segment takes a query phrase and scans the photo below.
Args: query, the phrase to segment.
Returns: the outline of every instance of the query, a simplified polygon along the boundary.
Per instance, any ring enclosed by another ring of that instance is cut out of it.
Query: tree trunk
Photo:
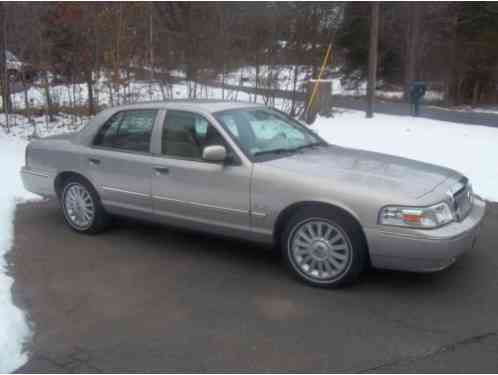
[[[408,48],[406,69],[405,80],[405,97],[408,98],[408,92],[410,83],[417,78],[417,60],[419,48],[420,32],[421,10],[421,3],[415,2],[410,2],[410,22],[408,28],[408,39],[409,43]]]
[[[458,80],[457,90],[457,94],[456,101],[457,105],[464,104],[464,84],[465,80],[463,78]]]
[[[44,90],[46,101],[47,112],[49,120],[52,122],[55,120],[53,111],[53,107],[51,98],[50,91],[49,83],[47,73],[45,70],[43,73],[43,82]]]
[[[43,87],[44,92],[45,96],[46,106],[46,118],[48,117],[49,121],[53,121],[55,120],[53,111],[53,107],[51,98],[50,91],[48,76],[48,64],[45,64],[45,58],[46,54],[45,47],[42,30],[40,19],[38,19],[37,22],[38,27],[39,49],[39,57]]]
[[[90,116],[94,114],[95,114],[94,95],[93,84],[92,75],[92,71],[87,69],[85,72],[85,75],[88,93],[88,113]]]
[[[255,64],[255,85],[254,98],[254,102],[258,101],[257,100],[258,91],[259,87],[259,70],[260,70],[258,53],[256,53]]]
[[[473,106],[475,106],[479,103],[480,89],[480,84],[479,80],[476,80],[473,90],[473,97],[472,102]]]
[[[75,87],[73,74],[71,74],[70,82],[67,86],[69,102],[69,106],[72,110],[70,114],[71,120],[71,128],[74,128],[75,120],[76,100],[75,91]]]
[[[7,17],[6,13],[7,9],[4,3],[1,1],[0,8],[0,24],[2,28],[2,37],[0,45],[0,59],[1,79],[2,93],[3,111],[7,114],[11,112],[12,108],[12,104],[10,96],[10,91],[9,82],[6,53],[7,47]],[[7,121],[7,131],[8,129],[8,119]]]
[[[293,70],[293,74],[292,91],[291,106],[290,115],[292,116],[296,116],[296,99],[297,83],[299,71],[299,65],[295,64]]]
[[[376,81],[376,77],[378,54],[378,37],[379,15],[379,2],[372,2],[371,5],[370,32],[369,59],[368,73],[367,96],[367,101],[366,118],[373,118],[374,104],[374,100]]]
[[[29,99],[28,94],[29,87],[26,81],[25,75],[21,73],[21,81],[23,88],[24,103],[26,111],[26,114],[30,123],[31,123],[33,119],[32,116],[30,103]]]
[[[99,55],[99,41],[98,18],[99,14],[98,9],[98,3],[93,4],[94,10],[94,17],[93,21],[94,35],[95,42],[94,43],[94,65],[91,74],[96,76],[91,78],[96,82],[100,82],[100,76],[101,70],[100,72]],[[98,89],[96,90],[92,90],[93,98],[93,102],[94,108],[98,108],[99,102],[99,93]]]
[[[459,104],[458,96],[459,86],[459,76],[458,61],[457,57],[458,53],[458,34],[457,30],[458,26],[458,15],[455,14],[453,17],[451,26],[452,30],[450,42],[449,59],[449,68],[447,101],[447,105],[454,106]]]
[[[149,74],[150,72],[149,79],[149,91],[151,95],[151,97],[153,92],[154,78],[154,69],[155,63],[154,59],[153,30],[153,3],[150,3],[148,7],[149,13],[149,61],[150,69]]]

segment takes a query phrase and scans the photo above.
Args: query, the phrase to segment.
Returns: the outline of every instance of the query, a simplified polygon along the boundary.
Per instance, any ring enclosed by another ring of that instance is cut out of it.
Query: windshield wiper
[[[295,153],[305,148],[311,148],[319,146],[324,146],[325,144],[321,142],[316,142],[308,144],[292,148],[279,148],[268,150],[260,151],[253,154],[253,156],[258,156],[268,154],[272,154]]]
[[[253,155],[254,156],[258,156],[268,154],[274,154],[293,153],[297,151],[297,149],[295,148],[278,148],[274,149],[255,152]]]
[[[310,143],[305,145],[299,146],[295,148],[291,149],[297,151],[306,148],[313,148],[319,146],[324,146],[324,143],[320,142],[313,142],[315,143]]]

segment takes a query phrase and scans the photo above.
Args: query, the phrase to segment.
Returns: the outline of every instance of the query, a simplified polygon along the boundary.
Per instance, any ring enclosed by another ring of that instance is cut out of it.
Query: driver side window
[[[221,135],[203,116],[193,113],[184,111],[168,110],[164,121],[161,144],[162,144],[162,154],[174,157],[198,160],[202,160],[202,152],[204,147],[212,145],[220,145],[225,147],[229,151],[227,144]]]

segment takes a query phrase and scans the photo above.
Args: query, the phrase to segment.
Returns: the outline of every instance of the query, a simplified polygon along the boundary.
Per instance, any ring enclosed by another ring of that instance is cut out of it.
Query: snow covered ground
[[[295,67],[292,65],[282,65],[271,67],[267,65],[261,65],[259,69],[259,86],[262,87],[284,90],[292,90],[295,71]],[[255,87],[256,79],[256,70],[254,66],[244,66],[230,72],[225,75],[225,83],[229,85],[252,87]],[[312,68],[305,66],[299,66],[297,72],[296,89],[300,90],[305,82],[312,77]],[[218,78],[219,83],[223,80],[220,74]]]
[[[254,101],[254,95],[237,90],[226,89],[188,82],[176,83],[165,87],[156,82],[152,84],[145,81],[132,81],[127,84],[110,88],[105,81],[99,81],[94,88],[95,99],[99,106],[109,106],[148,101],[179,99],[193,97],[200,99],[222,99],[222,95],[225,100],[246,101]],[[87,105],[88,92],[86,84],[76,84],[72,85],[54,85],[50,89],[52,104],[57,107],[82,107]],[[27,96],[30,107],[41,109],[46,108],[46,101],[43,86],[33,85],[27,91]],[[12,95],[13,108],[20,111],[26,108],[25,92],[21,91]],[[263,102],[264,98],[259,94],[256,101]],[[290,102],[290,100],[278,99],[281,103]]]
[[[259,72],[259,87],[291,91],[293,88],[295,71],[293,65],[280,65],[272,67],[265,65],[261,65]],[[334,95],[359,97],[366,96],[366,81],[362,81],[355,87],[346,81],[337,76],[339,71],[336,69],[334,73],[334,78],[329,79],[332,83],[332,91]],[[225,79],[225,84],[238,86],[255,87],[256,83],[256,70],[254,66],[244,66],[226,74]],[[297,72],[296,88],[299,92],[304,90],[304,86],[309,80],[313,78],[312,68],[307,66],[299,66]],[[403,91],[399,90],[392,90],[378,89],[376,92],[376,97],[391,100],[403,100]],[[424,98],[425,102],[436,102],[443,100],[443,93],[433,90],[428,90]],[[221,83],[222,79],[220,74],[217,81]]]
[[[440,165],[454,169],[466,175],[470,180],[476,193],[491,201],[498,201],[498,129],[489,127],[459,124],[428,119],[376,114],[373,119],[366,119],[364,112],[356,111],[341,111],[332,118],[318,118],[313,125],[313,129],[330,142],[342,146],[380,152],[409,158]]]
[[[24,342],[28,339],[30,332],[24,313],[12,303],[11,289],[13,282],[12,277],[8,275],[5,255],[11,248],[13,237],[13,221],[16,201],[32,199],[33,195],[24,190],[18,172],[19,168],[24,162],[24,152],[26,141],[20,138],[6,136],[0,129],[0,163],[3,176],[2,181],[2,188],[0,192],[0,373],[11,372],[20,366],[27,360],[27,356],[23,349]]]
[[[9,275],[5,255],[10,250],[13,239],[13,224],[16,202],[40,199],[40,197],[30,193],[24,189],[19,173],[20,168],[24,164],[25,150],[27,139],[33,132],[34,126],[23,116],[10,116],[11,131],[7,135],[4,129],[0,129],[0,168],[2,172],[2,188],[0,192],[0,373],[11,372],[25,363],[27,359],[23,346],[30,336],[30,330],[24,312],[15,306],[12,302],[11,288],[14,281]],[[66,115],[58,115],[55,122],[47,123],[44,117],[38,117],[33,119],[37,126],[39,136],[47,136],[76,130],[85,123],[85,119],[76,119]],[[0,113],[0,124],[5,124],[5,116]]]

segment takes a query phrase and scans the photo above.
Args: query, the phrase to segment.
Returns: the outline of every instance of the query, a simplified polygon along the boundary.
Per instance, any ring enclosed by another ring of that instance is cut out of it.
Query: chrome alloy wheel
[[[64,213],[69,222],[78,229],[85,229],[91,226],[95,217],[95,207],[94,202],[88,190],[83,185],[76,183],[69,185],[66,189],[64,195]]]
[[[295,267],[304,276],[314,281],[328,281],[337,277],[344,273],[351,264],[352,252],[352,247],[348,237],[342,229],[330,222],[322,219],[311,219],[296,225],[291,237],[288,250]]]

